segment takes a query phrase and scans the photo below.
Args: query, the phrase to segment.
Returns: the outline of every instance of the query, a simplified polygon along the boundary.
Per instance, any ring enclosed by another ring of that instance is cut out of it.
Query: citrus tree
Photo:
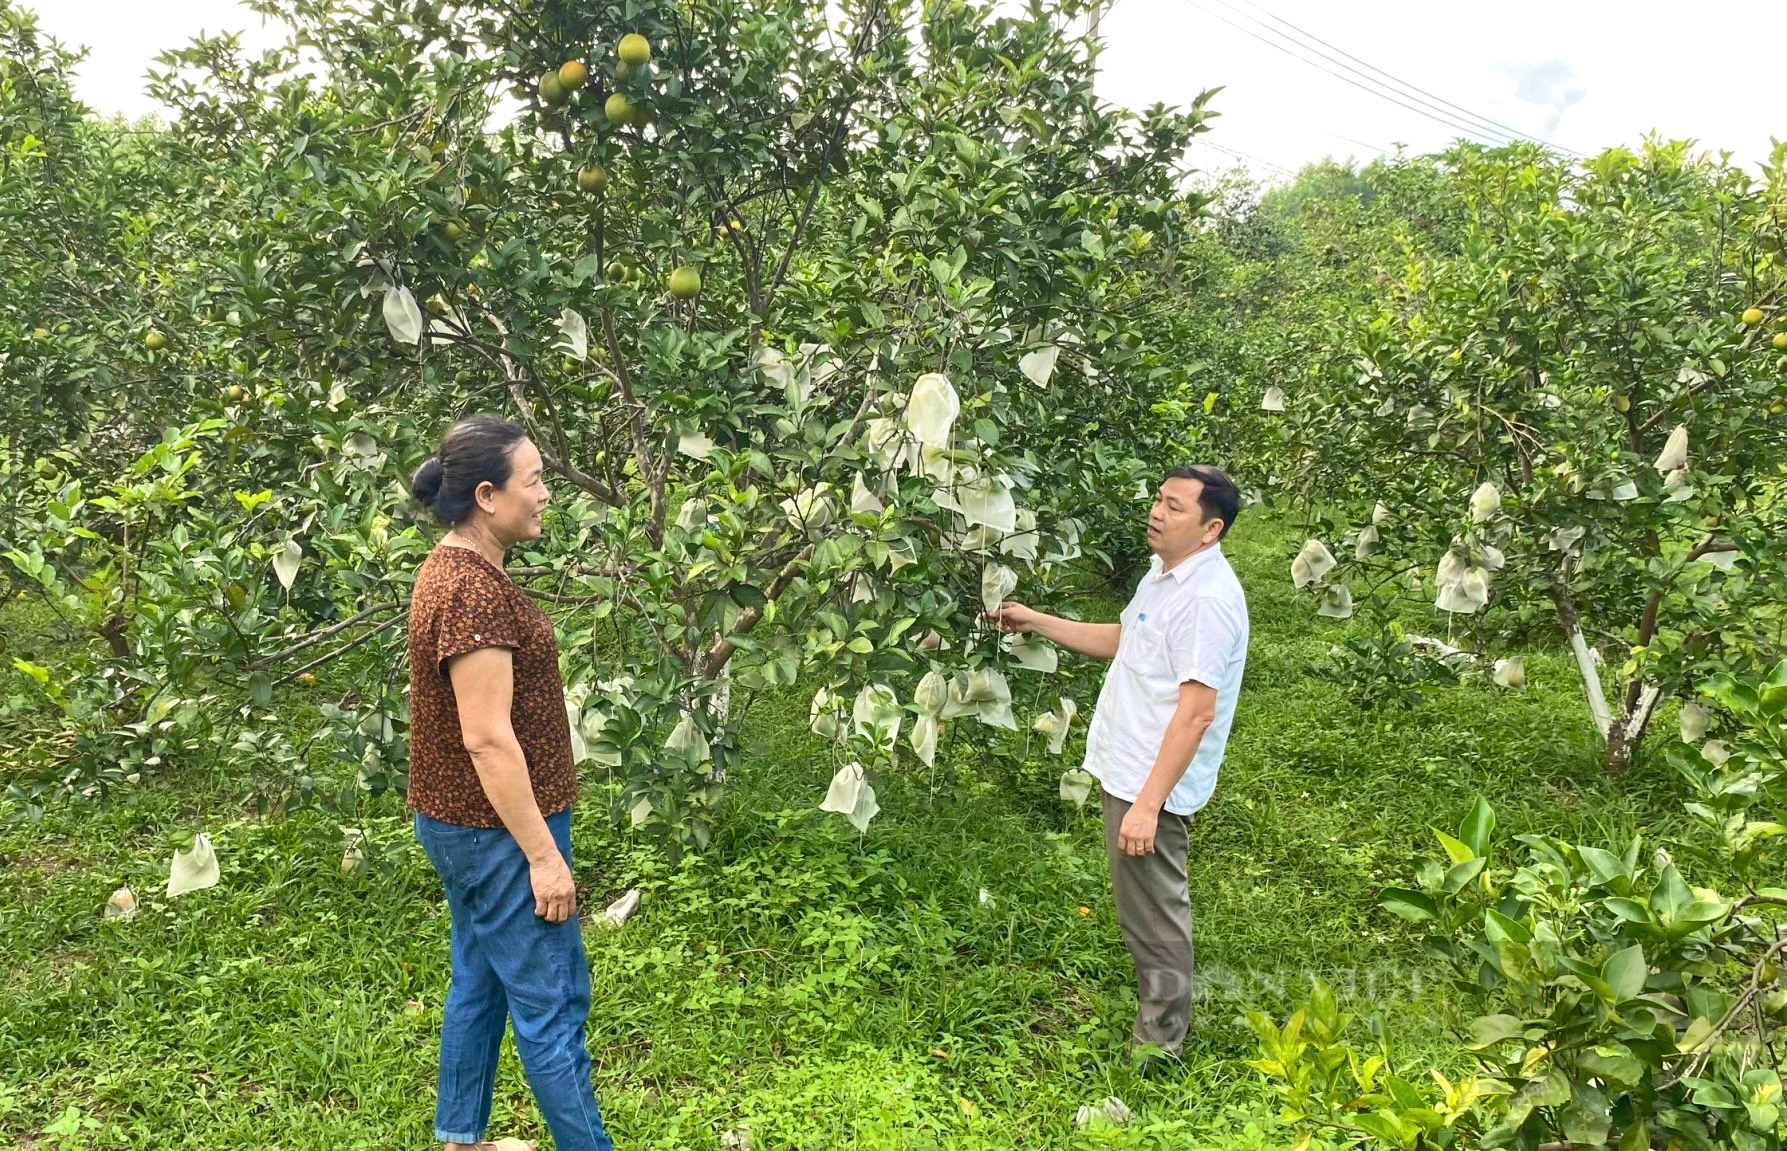
[[[171,191],[178,175],[144,129],[97,120],[71,96],[68,73],[82,58],[39,33],[34,16],[8,1],[0,3],[0,236],[0,367],[7,385],[0,393],[0,437],[9,478],[6,507],[15,513],[26,501],[27,476],[37,460],[61,448],[78,452],[101,469],[118,467],[146,446],[144,427],[182,414],[182,390],[150,387],[157,355],[167,348],[173,334],[154,323],[161,302],[190,296],[197,268],[180,229],[185,206]]]
[[[1408,227],[1383,262],[1396,271],[1373,311],[1333,329],[1307,380],[1286,379],[1262,399],[1262,419],[1283,425],[1282,439],[1320,453],[1324,467],[1286,476],[1314,505],[1336,498],[1360,512],[1321,520],[1292,566],[1293,580],[1318,598],[1322,615],[1350,616],[1356,593],[1417,594],[1487,645],[1550,619],[1572,650],[1610,771],[1623,770],[1661,700],[1714,669],[1749,666],[1776,649],[1787,589],[1781,580],[1784,463],[1787,459],[1787,335],[1783,219],[1787,149],[1755,176],[1677,145],[1650,144],[1641,153],[1613,150],[1574,169],[1536,150],[1459,148],[1442,159],[1456,234]],[[1522,676],[1517,662],[1501,674],[1511,684]]]
[[[62,508],[53,540],[90,530],[116,554],[122,509],[140,507],[142,555],[129,584],[125,662],[139,687],[106,696],[114,738],[66,760],[104,788],[195,741],[225,714],[239,752],[301,791],[313,785],[302,761],[256,718],[278,690],[350,657],[368,670],[328,717],[362,787],[401,786],[404,717],[398,629],[415,565],[434,539],[402,487],[449,419],[473,409],[501,409],[526,422],[548,459],[561,497],[547,535],[514,569],[560,618],[570,711],[584,755],[624,777],[614,814],[682,844],[708,841],[741,710],[732,697],[815,681],[814,726],[834,736],[840,770],[827,804],[867,826],[874,773],[934,756],[939,723],[1018,724],[1005,667],[1052,668],[1052,651],[1006,647],[976,624],[981,606],[1022,579],[1043,588],[1082,555],[1096,509],[1126,506],[1167,436],[1152,402],[1175,382],[1172,350],[1142,338],[1202,200],[1183,191],[1179,161],[1204,111],[1120,113],[1094,100],[1086,46],[1066,31],[1073,4],[1005,16],[975,5],[852,4],[829,12],[793,4],[342,4],[304,1],[260,5],[297,29],[292,46],[254,62],[223,38],[167,55],[153,89],[176,115],[156,146],[191,182],[188,212],[219,242],[197,243],[203,298],[175,319],[158,378],[188,396],[187,416],[123,474],[90,479],[87,505]],[[13,551],[51,596],[72,595],[51,546]],[[1050,697],[1042,724],[1064,729],[1073,707]],[[217,665],[243,677],[245,709],[212,706],[239,699]]]
[[[1779,1053],[1787,1020],[1787,986],[1782,982],[1783,835],[1787,804],[1787,661],[1747,682],[1721,672],[1702,682],[1666,755],[1693,792],[1688,836],[1647,853],[1641,840],[1581,844],[1539,834],[1497,838],[1495,813],[1480,798],[1453,833],[1432,827],[1442,855],[1421,865],[1413,887],[1384,889],[1381,906],[1423,930],[1425,948],[1445,962],[1453,1000],[1468,1007],[1471,1018],[1459,1037],[1469,1050],[1467,1074],[1418,1073],[1377,1033],[1377,1050],[1361,1051],[1347,1035],[1349,1021],[1324,985],[1282,1024],[1257,1011],[1248,1014],[1261,1046],[1252,1065],[1266,1076],[1291,1123],[1337,1132],[1351,1143],[1409,1149],[1467,1146],[1532,1150],[1565,1146],[1776,1151],[1783,1143],[1783,1084]]]

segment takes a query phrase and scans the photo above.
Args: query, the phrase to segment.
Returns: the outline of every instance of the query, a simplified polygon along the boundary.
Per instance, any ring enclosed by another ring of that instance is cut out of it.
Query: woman
[[[449,530],[423,563],[413,589],[408,634],[411,698],[411,768],[409,792],[416,834],[445,887],[451,915],[451,976],[440,1045],[436,1135],[450,1151],[483,1150],[505,1017],[513,1020],[516,1048],[558,1151],[611,1151],[593,1092],[585,1035],[590,989],[571,869],[570,813],[577,786],[553,624],[503,571],[508,547],[539,536],[547,502],[541,455],[517,424],[480,414],[450,427],[437,454],[415,473],[411,491]]]

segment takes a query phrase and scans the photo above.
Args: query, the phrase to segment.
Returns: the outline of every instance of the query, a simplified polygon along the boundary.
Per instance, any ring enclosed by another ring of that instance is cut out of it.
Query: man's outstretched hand
[[[1114,658],[1121,638],[1121,625],[1116,623],[1088,623],[1052,615],[1007,599],[995,611],[985,612],[986,617],[1003,632],[1034,634],[1080,655],[1106,660]]]
[[[1025,633],[1033,631],[1043,614],[1017,602],[1008,600],[1003,602],[997,610],[986,614],[1004,633]]]

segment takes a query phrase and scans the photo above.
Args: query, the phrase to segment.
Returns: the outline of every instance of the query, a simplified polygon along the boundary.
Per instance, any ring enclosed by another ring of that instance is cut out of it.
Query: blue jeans
[[[591,994],[579,919],[553,924],[537,916],[527,859],[508,830],[471,828],[440,822],[417,812],[414,833],[443,882],[451,914],[451,980],[445,1006],[440,1050],[435,1136],[443,1142],[476,1143],[483,1138],[489,1118],[500,1047],[506,1020],[513,1020],[516,1047],[534,1095],[558,1151],[612,1151],[593,1091],[585,1033]],[[570,812],[549,816],[546,822],[568,866],[571,860]]]

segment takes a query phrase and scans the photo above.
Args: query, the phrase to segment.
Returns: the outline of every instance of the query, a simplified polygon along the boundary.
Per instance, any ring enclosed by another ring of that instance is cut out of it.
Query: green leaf
[[[1583,1052],[1578,1057],[1579,1066],[1587,1073],[1617,1087],[1629,1087],[1637,1084],[1643,1077],[1645,1065],[1622,1044],[1614,1043],[1594,1047]]]
[[[1486,909],[1484,915],[1486,936],[1492,942],[1530,943],[1533,937],[1530,929],[1524,924],[1493,909]]]
[[[1478,857],[1478,853],[1465,843],[1436,828],[1431,828],[1434,834],[1447,854],[1451,863],[1455,865],[1468,862]]]
[[[1642,1120],[1628,1128],[1622,1135],[1618,1144],[1618,1151],[1649,1151],[1650,1145],[1650,1140],[1647,1126]]]
[[[1642,993],[1648,974],[1648,968],[1641,944],[1634,944],[1610,956],[1602,968],[1602,977],[1610,987],[1614,1002],[1623,1002],[1631,999]]]
[[[1449,869],[1446,875],[1443,888],[1448,895],[1456,895],[1482,872],[1488,861],[1482,858],[1476,858],[1458,864]]]
[[[1416,1132],[1407,1129],[1395,1115],[1385,1111],[1375,1111],[1362,1114],[1352,1118],[1353,1125],[1395,1147],[1411,1147]]]
[[[1391,1075],[1386,1082],[1386,1086],[1397,1107],[1404,1111],[1417,1111],[1425,1108],[1426,1102],[1413,1085],[1397,1076]]]
[[[43,1128],[44,1133],[58,1136],[64,1139],[72,1139],[79,1135],[82,1130],[91,1130],[97,1128],[97,1121],[85,1115],[77,1105],[68,1104],[61,1116]]]
[[[1645,905],[1633,899],[1621,897],[1612,897],[1603,901],[1602,905],[1626,922],[1655,926],[1655,919]]]
[[[1541,975],[1535,967],[1531,945],[1503,941],[1493,944],[1496,964],[1503,976],[1512,983],[1532,985],[1540,981]]]
[[[1703,1017],[1696,1017],[1677,1040],[1677,1050],[1686,1053],[1695,1053],[1705,1047],[1715,1031],[1715,1025],[1709,1020]]]
[[[1676,923],[1696,926],[1714,922],[1724,918],[1729,913],[1731,905],[1722,901],[1697,900],[1686,905],[1676,916]]]
[[[1684,1085],[1693,1087],[1692,1101],[1700,1106],[1717,1109],[1734,1110],[1741,1108],[1740,1100],[1724,1085],[1715,1081],[1701,1078],[1687,1077],[1682,1080]]]
[[[1577,847],[1578,855],[1589,869],[1594,886],[1610,887],[1622,880],[1628,881],[1617,889],[1621,895],[1629,888],[1629,874],[1620,857],[1604,849],[1585,845]]]
[[[1507,1124],[1518,1127],[1536,1108],[1561,1106],[1571,1100],[1571,1083],[1561,1070],[1553,1068],[1542,1078],[1531,1080],[1514,1093],[1509,1102]]]
[[[1470,1025],[1470,1047],[1478,1051],[1501,1043],[1520,1038],[1525,1030],[1524,1022],[1516,1016],[1505,1014],[1496,1014],[1475,1018]]]
[[[1660,875],[1658,885],[1651,893],[1650,906],[1660,920],[1671,920],[1678,917],[1680,912],[1693,902],[1693,895],[1673,863],[1665,866]]]
[[[1611,1129],[1611,1121],[1608,1102],[1604,1094],[1594,1087],[1584,1083],[1575,1083],[1571,1101],[1560,1115],[1560,1125],[1566,1137],[1571,1143],[1589,1147],[1604,1146]]]
[[[1324,980],[1317,979],[1312,982],[1311,990],[1305,1009],[1306,1016],[1311,1023],[1331,1034],[1337,1034],[1343,1027],[1338,1005],[1331,988]]]
[[[1432,922],[1438,919],[1438,909],[1433,899],[1424,893],[1402,888],[1388,888],[1381,890],[1379,903],[1384,909],[1413,922]]]
[[[1489,840],[1495,824],[1494,812],[1484,798],[1478,797],[1461,825],[1459,837],[1476,856],[1487,856],[1489,851]]]

